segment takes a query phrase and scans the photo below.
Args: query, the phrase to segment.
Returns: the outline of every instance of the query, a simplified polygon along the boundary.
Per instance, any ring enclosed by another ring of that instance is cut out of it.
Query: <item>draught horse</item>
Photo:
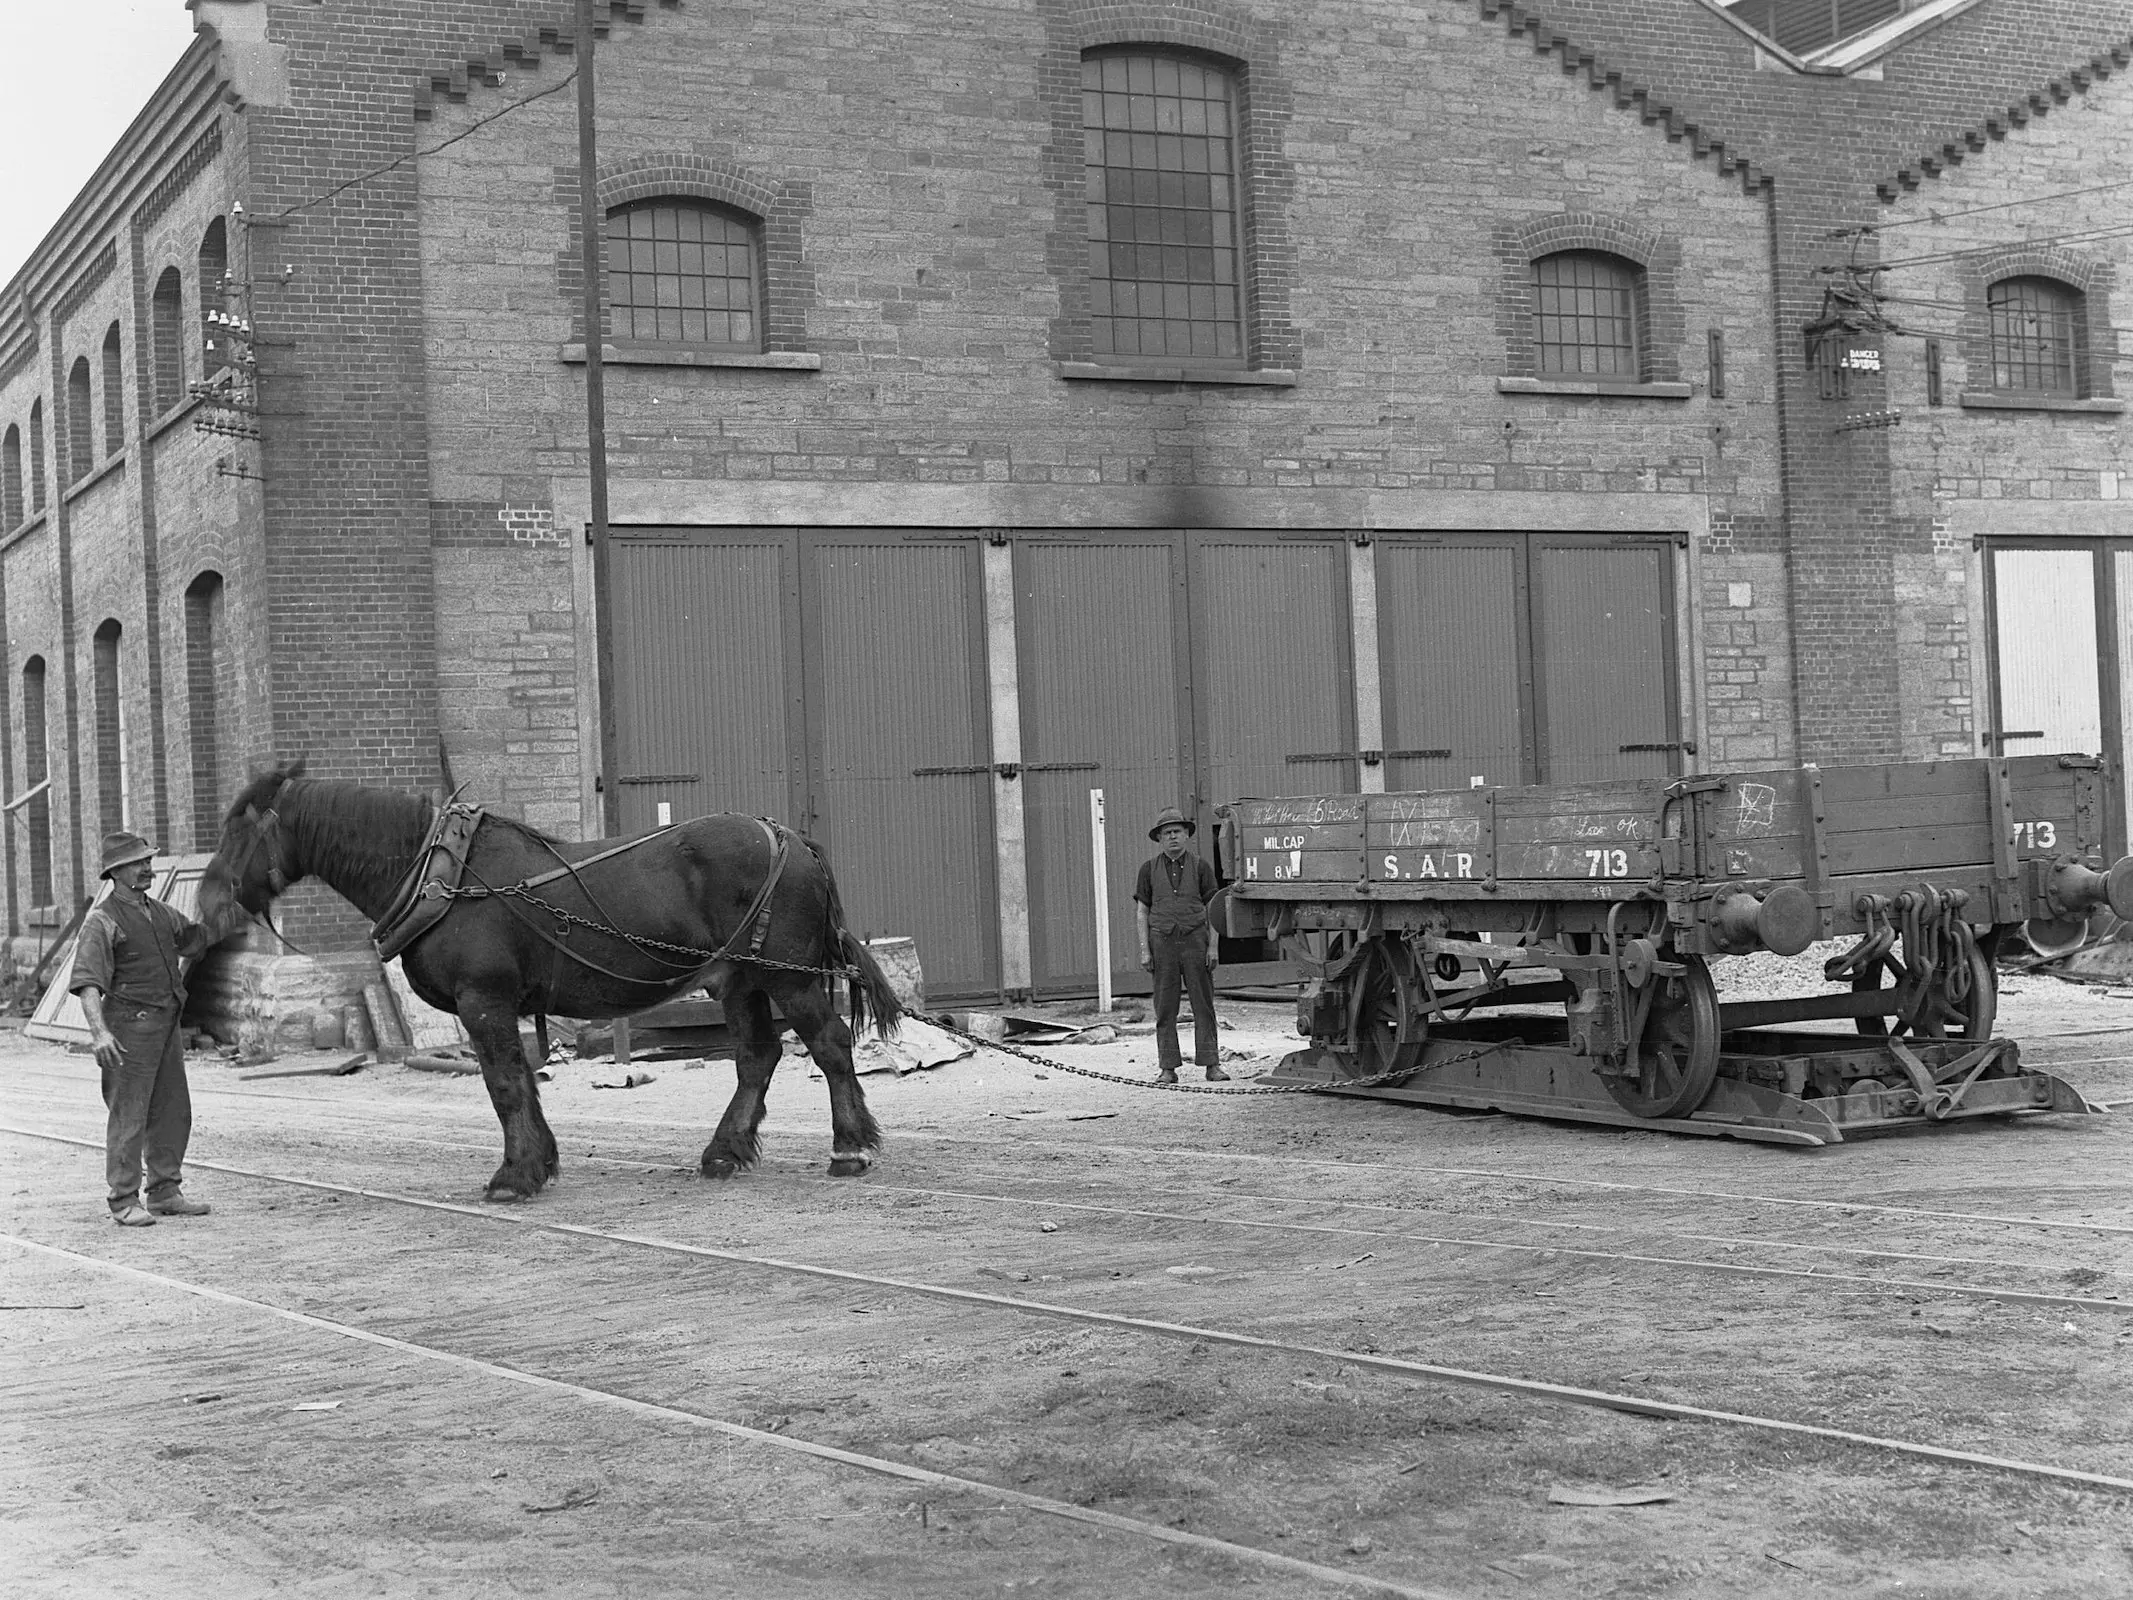
[[[400,953],[413,993],[463,1021],[505,1138],[503,1160],[485,1188],[488,1199],[527,1199],[559,1174],[558,1153],[517,1028],[522,1015],[616,1018],[704,987],[721,1002],[737,1042],[738,1087],[699,1162],[704,1175],[723,1179],[756,1162],[767,1091],[782,1050],[770,1007],[775,1003],[826,1076],[832,1107],[834,1176],[864,1174],[882,1137],[853,1070],[850,1030],[832,1001],[834,976],[848,976],[852,1028],[893,1027],[901,1008],[877,962],[844,923],[839,893],[826,862],[809,842],[753,817],[715,814],[619,840],[567,842],[503,817],[483,814],[463,841],[464,869],[441,917]],[[429,855],[437,809],[426,797],[307,777],[301,761],[251,779],[231,806],[199,892],[204,915],[222,917],[232,901],[256,916],[303,877],[322,880],[376,923],[410,887],[418,857]]]

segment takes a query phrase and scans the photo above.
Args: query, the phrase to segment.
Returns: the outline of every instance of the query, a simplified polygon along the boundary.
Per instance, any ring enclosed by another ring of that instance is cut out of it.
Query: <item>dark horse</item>
[[[834,1176],[863,1174],[881,1140],[851,1063],[852,1034],[833,1003],[830,978],[848,975],[853,1027],[892,1026],[902,1009],[866,946],[845,927],[837,887],[813,846],[751,817],[715,814],[623,840],[571,843],[502,817],[483,816],[467,847],[464,874],[443,918],[409,944],[399,957],[412,990],[428,1004],[459,1016],[471,1040],[504,1135],[504,1159],[486,1186],[490,1198],[527,1198],[559,1173],[558,1151],[517,1031],[521,1015],[615,1018],[702,987],[719,999],[739,1044],[737,1089],[699,1163],[705,1176],[724,1178],[756,1161],[768,1086],[781,1054],[773,1001],[826,1075],[832,1106]],[[204,915],[224,916],[231,900],[256,916],[290,884],[318,877],[376,923],[397,898],[428,839],[437,810],[427,798],[303,776],[303,762],[252,779],[231,807],[199,894]],[[521,894],[508,892],[534,878],[547,880]]]

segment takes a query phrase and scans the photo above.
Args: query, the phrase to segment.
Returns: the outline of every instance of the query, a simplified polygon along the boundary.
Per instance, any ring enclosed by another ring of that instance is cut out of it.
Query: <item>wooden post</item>
[[[1107,1013],[1113,1008],[1112,963],[1109,912],[1108,871],[1104,797],[1103,789],[1091,789],[1090,793],[1090,815],[1099,1013]]]
[[[604,218],[599,203],[596,147],[593,0],[576,0],[575,24],[581,248],[590,518],[599,706],[599,755],[602,798],[600,828],[609,837],[621,833],[617,764],[618,726],[615,702],[613,615],[608,519],[608,490],[604,410],[603,315]]]

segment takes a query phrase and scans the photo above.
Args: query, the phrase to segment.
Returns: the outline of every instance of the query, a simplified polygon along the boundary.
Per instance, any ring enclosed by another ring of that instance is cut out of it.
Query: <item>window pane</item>
[[[611,211],[606,225],[610,324],[621,338],[755,348],[756,234],[752,225],[701,202],[659,200]]]
[[[2074,355],[2078,295],[2073,290],[2052,280],[2031,277],[2008,279],[1989,287],[1987,295],[1995,388],[2072,394],[2076,387]]]
[[[1571,252],[1541,258],[1532,264],[1534,338],[1540,372],[1636,379],[1641,373],[1635,318],[1637,270],[1625,260],[1593,253]]]
[[[1092,318],[1096,349],[1106,353],[1239,360],[1244,347],[1238,294],[1212,286],[1235,284],[1238,219],[1235,211],[1227,74],[1193,61],[1158,55],[1115,54],[1084,60],[1084,107]]]

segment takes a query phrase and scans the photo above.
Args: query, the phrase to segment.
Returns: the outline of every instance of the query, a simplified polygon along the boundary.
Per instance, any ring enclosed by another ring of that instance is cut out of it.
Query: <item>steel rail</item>
[[[191,1161],[189,1165],[238,1177],[571,1237],[839,1283],[897,1291],[953,1303],[1167,1338],[1215,1344],[1262,1353],[1329,1361],[1401,1379],[1477,1388],[1538,1400],[1668,1420],[1713,1422],[1859,1446],[1908,1456],[2132,1493],[2133,1479],[1783,1419],[1727,1411],[1369,1353],[1283,1341],[1200,1325],[1137,1317],[1012,1296],[531,1217],[508,1206],[462,1204],[207,1161]],[[99,1152],[102,1142],[0,1125],[0,1131]],[[54,1247],[31,1243],[31,1247],[66,1255]],[[6,1233],[0,1240],[27,1244]]]
[[[616,1391],[555,1378],[412,1341],[164,1274],[0,1232],[0,1242],[81,1266],[104,1270],[165,1290],[172,1290],[462,1371],[640,1417],[686,1424],[750,1443],[954,1493],[986,1496],[1027,1511],[1213,1554],[1371,1594],[1398,1596],[1403,1600],[1452,1600],[1446,1595],[1209,1536],[1179,1530],[901,1462],[750,1427],[680,1407],[646,1401]]]
[[[1275,1230],[1344,1232],[1474,1248],[1570,1253],[1583,1257],[1751,1275],[1798,1277],[1997,1299],[2017,1299],[2087,1309],[2133,1311],[2133,1301],[2121,1302],[2101,1297],[1774,1267],[1551,1245],[1529,1247],[1515,1242],[1379,1230],[1316,1228],[1312,1225],[1204,1214],[1187,1217],[1072,1201],[1005,1195],[979,1195],[891,1183],[874,1174],[867,1186],[890,1192],[1065,1207],[1101,1214],[1145,1216]],[[1749,1235],[1674,1233],[1673,1237],[1713,1246],[1874,1258],[2033,1273],[2042,1270],[2031,1263]],[[1332,1196],[1290,1196],[1156,1187],[1148,1193],[1206,1199],[1246,1199],[1268,1205],[1328,1206],[1345,1210],[1411,1214],[1418,1209]],[[1511,1216],[1485,1217],[1454,1210],[1438,1215],[1495,1225],[1576,1233],[1641,1233],[1653,1228]],[[686,1162],[637,1160],[588,1153],[576,1159],[653,1171],[692,1173],[696,1167]],[[487,1154],[489,1146],[394,1133],[380,1136],[400,1143]],[[284,1099],[317,1106],[303,1097],[244,1093],[243,1098]],[[688,1125],[637,1119],[611,1119],[648,1127]],[[373,1121],[345,1117],[370,1133],[378,1135]],[[2103,1275],[2119,1280],[2133,1275],[2113,1271]]]

